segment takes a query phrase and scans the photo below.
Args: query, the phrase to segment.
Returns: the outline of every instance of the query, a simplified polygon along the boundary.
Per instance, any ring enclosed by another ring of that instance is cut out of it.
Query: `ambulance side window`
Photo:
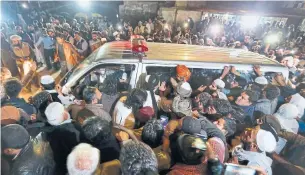
[[[136,65],[132,64],[101,64],[92,69],[83,76],[80,80],[78,84],[81,84],[89,86],[93,86],[98,87],[102,85],[105,80],[105,79],[110,78],[110,79],[119,81],[121,79],[125,79],[127,83],[130,83],[133,78],[136,69]]]

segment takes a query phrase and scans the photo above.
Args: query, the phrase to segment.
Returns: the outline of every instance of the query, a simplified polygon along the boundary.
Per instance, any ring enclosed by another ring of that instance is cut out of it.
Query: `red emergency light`
[[[148,50],[147,44],[143,36],[139,35],[132,35],[130,39],[132,47],[132,51],[134,52],[141,53],[147,52]]]

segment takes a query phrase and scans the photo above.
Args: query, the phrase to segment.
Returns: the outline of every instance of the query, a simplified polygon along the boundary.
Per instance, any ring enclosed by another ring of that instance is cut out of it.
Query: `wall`
[[[301,31],[304,31],[305,33],[305,17],[302,21],[302,24],[301,22],[300,27]]]
[[[188,17],[191,17],[192,18],[194,22],[199,21],[200,21],[202,12],[200,11],[192,11],[182,10],[178,10],[177,13],[176,21],[177,25],[178,25],[182,26],[186,19],[187,21]]]
[[[190,17],[195,21],[193,22],[200,21],[202,12],[200,11],[195,11],[181,10],[177,10],[176,23],[176,24],[180,25],[184,25],[183,24],[188,17]],[[159,14],[163,16],[162,17],[171,25],[174,26],[176,12],[176,8],[160,8],[159,10]]]
[[[129,1],[125,1],[124,4],[119,6],[119,13],[121,17],[123,17],[124,20],[130,21],[133,26],[135,26],[139,20],[148,20],[148,19],[156,16],[157,15],[158,7],[158,2],[141,2]]]
[[[173,26],[175,19],[176,8],[160,8],[159,11],[159,13],[167,22],[169,24],[172,26]]]
[[[288,18],[288,19],[286,23],[286,26],[288,26],[292,24],[296,27],[295,28],[300,25],[302,24],[303,18],[301,17],[292,17]]]

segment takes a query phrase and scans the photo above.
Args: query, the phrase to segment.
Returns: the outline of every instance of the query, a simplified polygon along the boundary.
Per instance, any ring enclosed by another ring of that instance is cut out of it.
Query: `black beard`
[[[243,142],[243,149],[247,151],[249,151],[251,147],[251,144],[246,142]]]
[[[19,43],[12,46],[15,47],[20,47],[21,49],[21,46],[22,48],[21,43]]]

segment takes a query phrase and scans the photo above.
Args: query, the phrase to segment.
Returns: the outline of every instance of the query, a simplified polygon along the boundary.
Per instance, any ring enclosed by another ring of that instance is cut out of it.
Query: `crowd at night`
[[[66,17],[68,16],[35,9],[36,15],[25,19],[20,15],[17,20],[1,19],[1,77],[0,81],[1,105],[1,174],[6,175],[30,174],[35,175],[175,175],[231,175],[235,174],[250,175],[301,175],[305,173],[305,31],[299,26],[281,21],[266,21],[250,16],[228,18],[227,13],[202,15],[201,20],[194,20],[192,16],[186,16],[183,22],[173,24],[164,16],[145,17],[136,23],[130,21],[127,17],[116,15],[116,21],[101,15]],[[162,50],[164,64],[169,66],[162,67],[158,63],[145,67],[144,57],[158,61],[142,50],[134,50],[133,43],[145,43],[143,48],[150,50],[149,46],[172,48],[184,48],[175,52],[182,53],[181,62],[169,56]],[[221,69],[194,66],[198,57],[210,64],[221,65]],[[140,61],[134,63],[126,58],[129,52]],[[105,67],[90,68],[95,64],[109,64],[109,68]],[[228,59],[211,58],[210,54],[221,57],[229,53]],[[121,59],[122,63],[117,66],[110,59]],[[91,61],[96,56],[108,55],[100,60]],[[206,49],[206,54],[199,55],[201,49]],[[249,64],[258,59],[262,59],[258,64]],[[246,55],[243,62],[239,63],[242,54]],[[139,72],[145,69],[145,74],[138,76]],[[132,43],[128,51],[126,43]],[[59,77],[54,77],[54,73],[58,73]],[[142,66],[130,66],[137,64]]]

